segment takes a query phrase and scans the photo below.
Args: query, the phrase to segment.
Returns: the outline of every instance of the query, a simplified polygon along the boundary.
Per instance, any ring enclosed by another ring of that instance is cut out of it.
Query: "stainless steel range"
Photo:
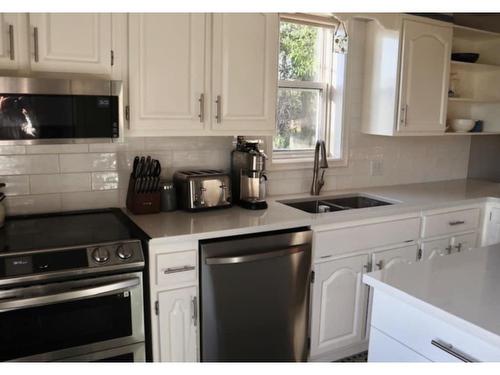
[[[119,209],[30,216],[9,219],[0,231],[0,361],[145,361],[145,347],[143,285],[143,270],[145,262],[139,232]]]

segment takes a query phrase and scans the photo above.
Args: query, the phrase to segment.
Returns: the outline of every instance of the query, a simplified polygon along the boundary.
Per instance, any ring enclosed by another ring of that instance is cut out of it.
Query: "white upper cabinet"
[[[131,120],[130,118],[130,133],[138,132],[154,134],[203,130],[207,121],[209,121],[207,89],[208,84],[206,72],[206,39],[207,15],[199,14],[130,14],[129,19],[129,53]]]
[[[368,134],[392,136],[431,135],[440,135],[445,133],[446,127],[447,101],[452,37],[452,26],[443,22],[400,14],[377,16],[365,24],[358,22],[358,32],[365,33],[365,39],[360,36],[359,40],[365,40],[365,78],[363,94],[362,127],[363,132]]]
[[[275,127],[275,108],[277,84],[277,58],[279,39],[279,17],[275,14],[217,14],[213,16],[213,31],[212,100],[213,110],[212,129],[216,131],[234,130],[240,133],[245,133],[273,134]]]
[[[403,28],[402,60],[401,67],[401,82],[399,112],[398,131],[412,133],[430,132],[444,133],[446,126],[446,115],[452,35],[451,27],[438,26],[420,22],[405,20]]]
[[[111,74],[111,32],[111,14],[83,13],[38,13],[29,15],[29,33],[31,49],[30,68],[34,71],[83,73],[96,74]]]
[[[26,14],[20,14],[4,13],[0,15],[0,69],[5,70],[18,70],[22,68],[23,58],[27,55],[26,51],[27,49],[25,37],[26,19]]]
[[[134,14],[129,16],[129,59],[130,109],[129,136],[182,135],[269,135],[274,133],[277,83],[277,61],[279,16],[274,14]]]

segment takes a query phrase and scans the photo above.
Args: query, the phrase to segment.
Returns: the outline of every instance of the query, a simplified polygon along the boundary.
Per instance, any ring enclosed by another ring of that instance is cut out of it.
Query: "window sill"
[[[273,158],[267,165],[267,170],[271,171],[288,170],[310,169],[313,167],[314,157],[308,158]],[[346,167],[349,165],[347,159],[342,159],[328,158],[329,168]]]

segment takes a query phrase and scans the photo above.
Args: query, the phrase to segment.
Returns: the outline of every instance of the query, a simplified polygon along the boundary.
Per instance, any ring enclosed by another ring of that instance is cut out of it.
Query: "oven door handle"
[[[117,293],[127,290],[140,284],[140,278],[133,278],[111,283],[101,285],[88,288],[78,289],[60,293],[39,296],[27,298],[23,298],[15,299],[3,302],[0,302],[0,312],[15,310],[59,303],[63,302],[81,300],[103,295]]]

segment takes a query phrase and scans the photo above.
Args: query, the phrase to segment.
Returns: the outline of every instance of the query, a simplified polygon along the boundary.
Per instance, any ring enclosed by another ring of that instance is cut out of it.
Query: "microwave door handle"
[[[59,293],[27,298],[22,298],[0,302],[0,312],[16,310],[27,308],[35,307],[57,303],[87,299],[92,297],[117,293],[127,290],[140,284],[139,278],[133,278],[89,288],[79,289]]]
[[[286,256],[304,252],[306,248],[304,247],[297,246],[295,247],[291,247],[284,249],[280,249],[268,252],[259,253],[246,255],[241,255],[226,257],[214,257],[206,258],[205,263],[209,265],[237,264],[268,259]]]

